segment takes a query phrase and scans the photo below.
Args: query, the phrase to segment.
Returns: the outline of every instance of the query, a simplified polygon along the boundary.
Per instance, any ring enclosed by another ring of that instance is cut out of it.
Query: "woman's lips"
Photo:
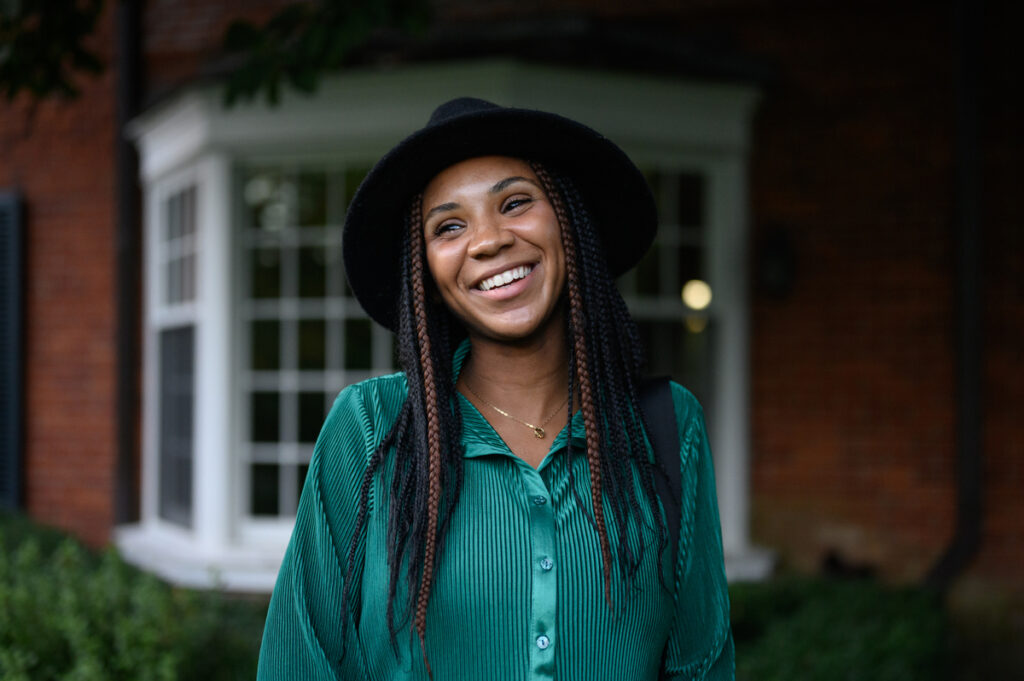
[[[496,286],[485,291],[477,287],[473,288],[474,293],[496,301],[504,300],[515,297],[528,287],[537,271],[537,265],[529,266],[529,272],[522,278],[516,279],[507,284]],[[511,271],[517,268],[510,268]]]

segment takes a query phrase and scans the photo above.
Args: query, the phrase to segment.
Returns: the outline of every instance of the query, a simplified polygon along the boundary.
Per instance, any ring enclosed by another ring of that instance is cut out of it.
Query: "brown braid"
[[[428,674],[432,678],[431,671],[425,648],[425,636],[427,607],[432,589],[437,543],[438,512],[441,493],[441,429],[430,337],[428,330],[423,264],[425,258],[421,208],[421,200],[418,195],[413,201],[410,219],[410,244],[413,255],[410,262],[413,297],[412,301],[423,377],[424,398],[427,421],[428,475],[427,521],[422,570],[414,621]]]
[[[571,328],[574,332],[575,367],[571,367],[580,386],[581,405],[584,421],[593,511],[601,548],[605,599],[611,607],[610,587],[611,551],[605,523],[602,499],[602,488],[600,436],[598,429],[597,408],[592,389],[588,368],[588,358],[584,336],[585,323],[577,269],[577,255],[570,222],[559,192],[555,188],[552,178],[544,167],[532,162],[531,167],[540,180],[556,214],[561,230],[561,237],[566,265]]]

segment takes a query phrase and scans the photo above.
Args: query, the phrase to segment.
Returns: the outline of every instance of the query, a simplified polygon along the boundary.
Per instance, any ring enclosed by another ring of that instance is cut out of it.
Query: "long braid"
[[[588,331],[588,339],[597,339],[596,347],[601,351],[596,373],[601,389],[598,395],[606,401],[604,413],[616,415],[622,428],[612,428],[606,423],[603,441],[610,452],[623,452],[626,456],[604,457],[603,461],[611,470],[606,477],[610,480],[609,491],[619,525],[619,545],[620,563],[626,570],[626,576],[632,575],[639,566],[643,551],[642,542],[633,554],[626,530],[626,520],[631,518],[639,522],[643,517],[638,497],[635,493],[629,458],[638,471],[642,491],[652,509],[658,508],[654,479],[655,465],[650,459],[643,437],[642,417],[637,390],[639,372],[643,364],[643,354],[636,325],[607,270],[606,260],[596,230],[588,228],[590,220],[586,207],[568,178],[557,177],[573,220],[578,226],[577,233],[581,248],[581,268],[589,294],[584,299],[604,313],[587,319],[594,325]],[[667,529],[655,512],[654,524],[658,534],[660,553],[668,547]],[[621,491],[613,488],[620,485],[625,488]],[[665,585],[664,575],[659,572],[661,580]]]
[[[643,541],[634,550],[629,540],[628,525],[630,521],[642,522],[643,514],[634,484],[633,471],[639,472],[640,492],[654,511],[654,522],[658,537],[659,555],[668,545],[667,530],[655,511],[658,507],[653,475],[654,470],[644,438],[643,414],[639,408],[638,379],[644,360],[637,328],[609,273],[597,231],[579,194],[569,179],[537,163],[531,163],[532,167],[550,199],[563,229],[563,246],[566,255],[569,305],[570,359],[582,350],[587,356],[584,364],[578,357],[570,364],[577,379],[589,378],[592,404],[599,417],[596,428],[587,422],[586,403],[582,407],[587,430],[588,466],[599,469],[601,490],[616,519],[618,564],[627,578],[636,573],[643,555]],[[592,450],[600,453],[597,467],[589,455]],[[597,435],[600,448],[594,447],[591,431]],[[598,529],[601,540],[607,540],[607,534]],[[659,569],[659,578],[665,586],[664,574]],[[573,308],[583,311],[575,316]]]
[[[428,464],[427,469],[427,513],[423,553],[422,573],[416,601],[415,624],[428,673],[432,677],[425,649],[425,638],[427,606],[432,588],[437,544],[438,513],[441,494],[441,484],[442,440],[437,390],[434,373],[434,360],[428,326],[423,268],[424,244],[421,223],[421,203],[418,195],[414,199],[410,217],[411,275],[413,294],[413,305],[423,378],[424,397],[426,415]]]
[[[576,332],[571,340],[576,365],[570,368],[579,386],[582,412],[584,420],[594,522],[597,529],[601,549],[605,599],[611,607],[611,552],[605,523],[602,496],[602,476],[600,434],[598,427],[598,410],[591,383],[587,350],[583,335],[578,332],[586,327],[582,297],[580,291],[576,251],[571,225],[559,192],[548,190],[548,196],[559,222],[566,266],[570,321],[571,326]],[[533,169],[544,187],[553,187],[552,179],[545,168],[538,164],[533,164]]]

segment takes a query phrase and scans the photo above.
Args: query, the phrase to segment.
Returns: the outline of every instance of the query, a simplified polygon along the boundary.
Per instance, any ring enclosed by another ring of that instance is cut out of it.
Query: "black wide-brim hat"
[[[393,331],[398,329],[398,304],[401,287],[399,267],[405,216],[412,200],[439,172],[461,161],[479,156],[498,155],[534,161],[571,178],[581,195],[597,231],[613,278],[631,269],[651,246],[658,223],[653,197],[642,173],[618,146],[593,129],[562,116],[540,111],[503,107],[476,98],[458,98],[436,108],[425,127],[407,137],[377,162],[358,188],[348,208],[343,235],[343,256],[350,288],[371,318]]]

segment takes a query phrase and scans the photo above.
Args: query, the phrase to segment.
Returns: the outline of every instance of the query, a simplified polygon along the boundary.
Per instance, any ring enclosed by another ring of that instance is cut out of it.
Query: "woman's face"
[[[423,225],[428,267],[443,301],[456,317],[463,322],[471,336],[507,342],[527,339],[552,329],[561,329],[561,295],[566,281],[565,260],[557,217],[534,172],[526,162],[509,157],[489,156],[465,160],[439,173],[425,188],[422,201]]]

